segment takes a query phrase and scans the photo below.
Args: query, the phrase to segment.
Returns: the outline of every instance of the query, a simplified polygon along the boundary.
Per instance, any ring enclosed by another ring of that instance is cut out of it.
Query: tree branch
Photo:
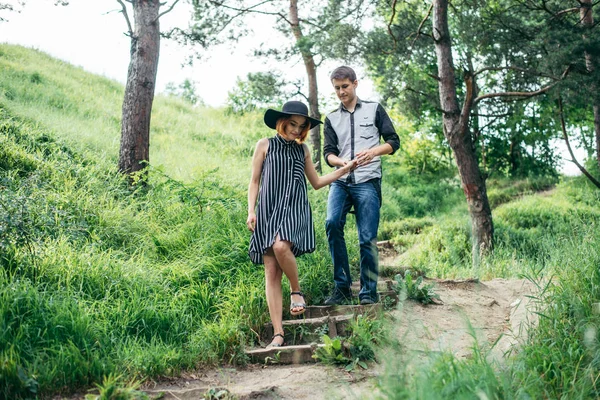
[[[466,92],[464,101],[462,109],[459,120],[460,128],[460,132],[465,132],[465,130],[468,126],[469,117],[474,103],[475,91],[475,81],[471,71],[466,71],[465,76]]]
[[[387,29],[389,34],[392,38],[394,43],[394,51],[397,47],[397,39],[394,35],[391,29],[391,26],[394,20],[396,13],[396,9],[395,9],[397,2],[397,0],[393,0],[392,9],[392,14],[389,21],[387,25]]]
[[[180,0],[175,0],[169,8],[163,12],[158,15],[157,20],[158,20],[164,15],[172,11],[174,7]],[[167,4],[165,3],[164,3],[162,4]]]
[[[503,117],[505,117],[511,115],[510,113],[506,113],[504,114],[492,115],[472,114],[474,116],[483,116],[487,118],[491,118],[491,121],[485,124],[478,129],[478,133],[483,131],[488,127],[495,123],[498,120]]]
[[[273,12],[258,10],[254,9],[263,5],[272,1],[273,0],[265,0],[261,2],[246,8],[239,8],[230,6],[218,1],[214,0],[209,0],[212,4],[216,6],[225,8],[239,13],[232,18],[236,18],[245,13],[255,13],[259,14],[276,16],[281,18],[291,25],[291,23],[286,17],[286,16],[281,13],[277,12]]]
[[[571,157],[570,161],[574,163],[583,174],[595,185],[600,189],[600,182],[591,175],[577,160],[571,148],[566,128],[563,109],[562,98],[559,96],[558,102],[559,106],[559,112],[561,124],[562,133],[569,153]]]
[[[559,17],[566,14],[574,12],[579,12],[580,7],[576,7],[572,8],[563,10],[560,11],[555,14],[555,17]]]
[[[519,67],[511,66],[505,67],[486,67],[479,70],[473,73],[473,76],[476,76],[482,73],[490,71],[497,71],[512,70],[542,77],[550,78],[555,80],[559,80],[560,78],[550,75],[545,74],[535,71]]]
[[[117,1],[122,7],[121,13],[124,15],[128,28],[128,36],[133,37],[134,33],[132,27],[127,11],[126,6],[123,2],[122,0],[117,0]],[[125,0],[127,1],[129,0]]]
[[[415,36],[411,44],[410,50],[412,51],[412,48],[414,48],[415,43],[419,36],[421,35],[433,38],[433,36],[428,34],[424,33],[421,31],[425,22],[429,19],[433,6],[433,4],[431,4],[428,10],[426,15],[420,23],[417,30],[415,34]],[[407,39],[411,37],[413,35],[412,34],[407,37]]]
[[[479,96],[474,99],[474,103],[478,103],[480,101],[488,98],[505,97],[515,97],[528,98],[537,96],[543,94],[547,92],[565,78],[570,70],[571,70],[571,66],[568,66],[560,78],[555,82],[536,91],[530,92],[506,92],[492,93]]]
[[[306,24],[318,29],[321,32],[327,32],[331,26],[329,24],[323,25],[314,22],[308,19],[299,18],[299,22]],[[339,18],[332,20],[332,26],[342,21],[347,18],[355,12],[360,10],[363,3],[363,1],[359,1],[356,7],[349,11],[343,16]]]
[[[479,96],[474,99],[474,103],[478,103],[480,101],[488,98],[505,97],[520,97],[525,98],[534,97],[538,95],[546,93],[559,82],[556,82],[552,84],[533,92],[503,92],[491,93]]]
[[[485,118],[492,118],[497,119],[502,117],[506,117],[510,115],[511,115],[511,113],[493,114],[475,113],[470,114],[473,116],[479,116]]]
[[[417,40],[418,36],[423,34],[421,31],[422,28],[424,24],[429,18],[431,14],[433,7],[433,3],[432,3],[429,8],[426,15],[421,22],[418,27],[415,38],[412,43],[410,47],[414,46],[415,41]]]

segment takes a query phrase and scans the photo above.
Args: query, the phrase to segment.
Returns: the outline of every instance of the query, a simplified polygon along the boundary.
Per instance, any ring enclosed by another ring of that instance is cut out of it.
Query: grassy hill
[[[111,375],[124,381],[176,374],[181,370],[215,363],[244,362],[243,345],[256,342],[256,333],[268,318],[263,290],[263,270],[250,262],[246,253],[250,236],[246,228],[246,190],[252,152],[257,139],[272,135],[259,113],[242,116],[228,115],[221,109],[195,108],[177,98],[156,97],[152,116],[150,185],[132,191],[116,171],[123,87],[115,82],[89,73],[34,50],[0,44],[0,398],[41,397],[87,388]],[[600,215],[598,192],[581,179],[560,182],[551,194],[535,194],[555,182],[542,177],[519,182],[491,182],[489,190],[494,208],[496,251],[476,272],[471,268],[469,221],[459,184],[455,177],[416,175],[403,167],[401,154],[385,161],[384,199],[380,239],[391,239],[402,254],[401,264],[437,277],[505,277],[526,275],[541,282],[551,278],[560,284],[549,286],[540,300],[550,305],[544,319],[506,374],[472,380],[488,384],[483,392],[491,398],[558,398],[588,398],[597,393],[600,353],[597,332],[599,315],[591,310],[600,298]],[[301,284],[310,305],[319,303],[331,289],[331,268],[323,226],[327,191],[310,191],[317,236],[317,251],[299,258]],[[477,377],[483,367],[467,359],[452,377],[442,368],[426,370],[430,388]],[[399,398],[420,398],[420,374],[413,374],[397,391]],[[347,232],[353,272],[358,268],[356,235],[351,218]]]

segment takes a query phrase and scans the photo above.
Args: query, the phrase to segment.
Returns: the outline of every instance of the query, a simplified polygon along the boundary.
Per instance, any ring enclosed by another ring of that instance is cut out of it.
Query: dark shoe
[[[301,302],[300,303],[291,301],[290,308],[290,313],[292,316],[296,316],[300,315],[304,313],[306,309],[306,306],[305,301]],[[297,295],[301,296],[304,301],[304,294],[301,292],[291,292],[291,295]],[[294,309],[300,309],[295,311],[294,310]]]
[[[274,342],[274,341],[276,337],[280,337],[284,340],[285,339],[283,334],[279,333],[278,333],[274,335],[270,344],[266,346],[266,350],[267,349],[275,347],[281,347],[285,345],[285,343],[283,340],[282,343]]]
[[[364,298],[360,300],[360,305],[369,305],[374,304],[377,302],[369,298]]]
[[[345,291],[336,287],[333,292],[331,296],[325,300],[324,304],[327,305],[337,305],[344,304],[350,301],[352,296],[349,290]]]

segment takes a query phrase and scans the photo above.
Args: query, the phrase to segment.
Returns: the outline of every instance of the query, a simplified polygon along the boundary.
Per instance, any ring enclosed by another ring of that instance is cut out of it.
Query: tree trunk
[[[592,91],[593,95],[592,104],[594,116],[594,129],[596,141],[596,156],[598,165],[600,168],[600,99],[597,92],[597,85],[593,84]],[[592,0],[581,0],[580,16],[582,25],[590,30],[593,29],[594,25],[592,5]],[[596,61],[590,53],[586,52],[585,55],[586,67],[589,73],[593,73],[596,69]],[[584,35],[584,40],[591,36],[591,35]]]
[[[149,136],[151,115],[159,56],[160,37],[159,20],[160,1],[156,0],[132,0],[135,26],[131,39],[131,58],[129,66],[122,110],[122,124],[119,166],[119,170],[124,173],[130,174],[144,169],[149,161]]]
[[[468,204],[471,221],[473,241],[472,246],[473,267],[478,267],[481,256],[489,253],[493,248],[493,222],[485,185],[473,147],[472,138],[469,132],[469,118],[473,103],[475,86],[473,77],[469,72],[465,78],[467,88],[462,113],[458,102],[450,36],[448,26],[448,0],[434,0],[433,15],[433,29],[438,68],[440,105],[443,112],[443,123],[444,133],[453,151],[459,171],[462,186]]]
[[[312,54],[301,46],[297,46],[302,55],[308,79],[309,89],[308,99],[310,115],[313,118],[320,120],[321,116],[319,109],[318,101],[317,70],[316,65]],[[321,162],[321,138],[320,125],[318,125],[310,131],[310,142],[312,147],[313,155],[312,159],[318,172],[322,173]],[[297,0],[290,0],[289,16],[292,30],[297,44],[301,43],[303,36],[299,23]]]

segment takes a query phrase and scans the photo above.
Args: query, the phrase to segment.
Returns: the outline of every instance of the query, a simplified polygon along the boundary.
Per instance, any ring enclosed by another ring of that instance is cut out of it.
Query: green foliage
[[[122,386],[122,377],[111,374],[103,378],[102,384],[96,384],[99,394],[87,394],[85,397],[86,400],[146,400],[150,398],[144,393],[138,390],[140,383],[138,382],[131,382]]]
[[[193,105],[202,105],[203,101],[196,91],[196,83],[186,78],[183,82],[177,85],[173,82],[169,82],[166,86],[165,90],[165,94],[171,96],[180,98],[188,102]]]
[[[600,373],[600,349],[598,337],[598,327],[600,327],[600,315],[598,311],[598,299],[600,299],[600,274],[598,267],[600,256],[597,250],[600,239],[597,228],[597,222],[593,222],[589,225],[581,221],[576,221],[572,225],[583,225],[580,234],[581,240],[565,240],[562,246],[549,250],[547,266],[552,270],[552,281],[545,279],[539,271],[532,271],[530,278],[540,287],[539,293],[534,299],[536,306],[540,309],[538,325],[530,339],[523,347],[523,353],[515,365],[515,386],[523,386],[528,388],[528,392],[549,398],[563,397],[568,398],[597,398],[600,394],[597,384],[597,379]]]
[[[403,147],[404,151],[402,159],[402,165],[409,171],[421,174],[425,173],[432,174],[440,174],[446,176],[455,171],[447,156],[447,147],[439,142],[439,140],[434,140],[415,133],[409,140],[404,143]]]
[[[491,207],[495,208],[500,205],[511,201],[520,196],[528,195],[552,189],[558,182],[557,177],[547,176],[539,176],[537,177],[530,177],[520,180],[510,179],[512,180],[502,179],[498,180],[490,179],[487,180],[487,189],[488,199]]]
[[[230,394],[228,390],[227,389],[211,388],[205,392],[203,396],[203,400],[235,400],[237,397]]]
[[[355,364],[359,360],[360,362],[375,360],[376,356],[376,347],[383,345],[388,333],[384,325],[384,321],[381,314],[375,318],[367,316],[360,315],[348,326],[349,336],[347,340],[350,355]]]
[[[345,356],[341,338],[337,337],[332,339],[327,335],[323,335],[322,340],[324,345],[317,348],[314,353],[312,357],[318,361],[326,364],[335,365],[344,365],[348,364],[351,360]]]
[[[327,335],[322,335],[323,345],[318,347],[314,352],[313,356],[317,361],[332,365],[343,365],[347,371],[351,371],[358,366],[367,370],[367,361],[375,360],[376,356],[376,346],[381,345],[386,337],[387,332],[384,328],[384,322],[382,318],[374,318],[370,316],[359,315],[347,328],[347,338],[336,337],[332,339]]]
[[[379,238],[382,240],[388,240],[394,238],[395,243],[397,238],[407,234],[417,235],[423,232],[428,227],[432,226],[436,221],[431,217],[424,217],[422,218],[406,218],[389,221],[384,221],[380,229]]]
[[[225,117],[222,111],[194,109],[177,100],[157,97],[153,114],[153,148],[160,148],[155,157],[169,162],[150,166],[149,186],[132,191],[115,170],[115,159],[105,154],[118,149],[118,129],[111,130],[120,112],[109,81],[97,78],[34,51],[4,45],[0,62],[6,73],[0,78],[0,152],[0,332],[0,398],[29,398],[34,393],[51,394],[67,387],[73,390],[100,382],[105,376],[142,377],[173,374],[196,365],[223,362],[245,363],[243,348],[266,318],[262,269],[250,264],[247,257],[249,234],[245,226],[245,191],[239,187],[248,180],[251,151],[264,128],[249,116],[228,136],[214,130],[236,125],[236,117]],[[60,91],[65,107],[51,109],[26,95],[35,88],[41,98]],[[15,74],[17,58],[21,69],[40,68],[36,87],[31,88],[31,74]],[[220,169],[223,152],[237,168]],[[90,82],[87,91],[78,89],[79,80]],[[104,109],[104,118],[93,117],[93,113]],[[184,181],[173,176],[191,176],[195,178]],[[91,141],[80,132],[93,132]],[[204,131],[198,133],[199,119]],[[228,149],[222,143],[231,139]],[[324,281],[325,268],[318,281]]]
[[[235,88],[228,92],[227,106],[230,112],[243,115],[248,112],[259,110],[269,107],[280,108],[290,95],[285,89],[286,82],[278,75],[272,72],[259,72],[255,73],[248,73],[245,81],[237,77]]]
[[[559,157],[553,149],[558,130],[556,114],[558,97],[567,98],[567,128],[575,141],[590,151],[593,137],[591,102],[599,97],[595,89],[599,71],[589,71],[585,65],[586,55],[599,54],[598,25],[583,27],[576,9],[565,9],[563,1],[545,1],[541,7],[535,2],[504,1],[478,2],[469,0],[456,3],[449,7],[448,18],[458,102],[463,104],[467,90],[465,82],[474,77],[475,96],[500,93],[531,92],[555,82],[561,82],[544,95],[526,98],[515,96],[491,97],[475,103],[469,122],[474,149],[480,161],[480,167],[487,176],[521,178],[543,175],[555,176]],[[410,147],[410,155],[416,167],[427,168],[444,153],[433,149],[450,148],[442,132],[438,88],[438,69],[434,46],[429,4],[411,0],[392,8],[382,2],[377,10],[379,26],[368,33],[362,50],[369,75],[389,106],[413,117],[416,132]],[[434,142],[422,143],[423,136]],[[559,78],[569,68],[570,73]]]
[[[456,275],[472,275],[470,228],[467,221],[456,218],[440,219],[437,224],[425,230],[415,241],[413,246],[400,256],[399,265],[409,266],[412,270],[425,273],[429,276],[437,276],[450,277]]]
[[[398,274],[395,277],[395,284],[394,289],[397,293],[400,299],[409,299],[417,301],[423,304],[430,304],[440,300],[440,296],[434,291],[434,284],[423,284],[423,276],[420,275],[414,278],[411,271],[407,270],[404,275]]]
[[[600,371],[600,347],[597,334],[600,321],[597,304],[600,297],[599,253],[600,243],[598,209],[599,195],[597,189],[587,182],[584,176],[561,182],[550,194],[525,196],[499,206],[495,213],[497,244],[493,255],[486,259],[479,273],[494,276],[525,276],[540,289],[532,299],[538,322],[528,327],[528,337],[517,352],[501,368],[487,359],[487,350],[475,345],[471,357],[459,359],[449,354],[432,353],[420,356],[418,363],[408,349],[400,347],[390,354],[380,388],[385,398],[406,399],[495,398],[567,398],[590,399],[599,397],[597,381]],[[461,276],[474,271],[462,271]]]
[[[510,387],[510,376],[502,370],[498,370],[494,365],[485,359],[485,354],[476,345],[472,352],[472,357],[466,360],[462,360],[449,353],[433,353],[427,354],[423,362],[416,362],[416,370],[411,370],[407,367],[410,363],[415,368],[414,359],[409,359],[410,355],[406,355],[389,362],[392,366],[382,378],[379,387],[383,395],[375,397],[382,399],[430,399],[434,400],[443,399],[492,399],[515,398]]]
[[[460,189],[460,184],[456,178],[447,175],[431,174],[416,174],[398,165],[397,160],[384,160],[383,170],[385,174],[382,185],[383,202],[382,209],[382,218],[383,222],[397,220],[408,217],[421,218],[442,213],[454,208],[457,204],[464,203],[464,195]]]

